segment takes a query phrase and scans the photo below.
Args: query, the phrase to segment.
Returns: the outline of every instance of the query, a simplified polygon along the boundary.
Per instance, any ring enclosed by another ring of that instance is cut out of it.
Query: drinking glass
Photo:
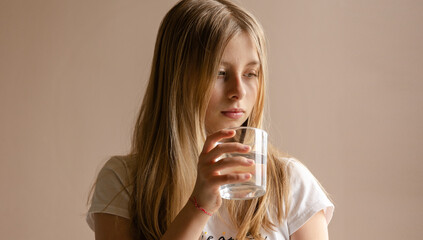
[[[251,150],[247,153],[227,153],[222,155],[220,159],[230,157],[241,156],[254,161],[254,165],[247,167],[243,166],[239,166],[227,168],[220,172],[220,174],[237,173],[249,173],[253,176],[246,182],[222,185],[219,190],[222,198],[236,200],[244,200],[259,197],[265,194],[266,190],[267,157],[267,133],[261,129],[249,127],[239,127],[235,128],[232,128],[236,133],[234,137],[226,139],[222,139],[219,143],[237,142],[251,147]]]

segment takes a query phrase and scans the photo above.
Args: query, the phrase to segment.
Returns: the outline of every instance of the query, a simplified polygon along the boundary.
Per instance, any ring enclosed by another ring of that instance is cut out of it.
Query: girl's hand
[[[219,187],[222,185],[234,183],[245,182],[251,178],[251,173],[230,173],[222,175],[218,173],[224,169],[239,166],[250,166],[255,163],[252,161],[240,156],[224,158],[217,161],[220,156],[225,153],[246,153],[250,151],[250,147],[239,143],[223,143],[217,144],[221,139],[233,137],[235,134],[235,130],[223,129],[207,137],[201,153],[199,157],[196,183],[193,192],[192,197],[195,197],[199,206],[200,206],[210,213],[212,213],[218,210],[222,203],[219,191]]]

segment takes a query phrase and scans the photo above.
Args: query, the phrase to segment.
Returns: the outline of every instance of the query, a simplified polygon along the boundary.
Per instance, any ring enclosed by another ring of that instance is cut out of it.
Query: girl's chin
[[[206,131],[208,135],[212,134],[220,130],[225,129],[240,127],[243,124],[241,123],[237,124],[229,124],[221,125],[210,128],[207,128],[206,126]]]

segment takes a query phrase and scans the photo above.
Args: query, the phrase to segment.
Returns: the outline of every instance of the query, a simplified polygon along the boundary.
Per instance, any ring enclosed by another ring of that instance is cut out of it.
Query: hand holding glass
[[[230,168],[220,171],[220,174],[237,173],[249,173],[253,176],[246,182],[222,185],[220,188],[220,194],[223,199],[244,200],[264,196],[266,189],[267,152],[267,134],[264,130],[250,127],[239,127],[237,128],[231,128],[236,131],[234,137],[226,139],[222,139],[219,143],[237,142],[251,147],[250,152],[241,154],[239,153],[227,153],[222,155],[221,159],[231,157],[241,156],[254,161],[253,165],[248,167],[240,166]]]

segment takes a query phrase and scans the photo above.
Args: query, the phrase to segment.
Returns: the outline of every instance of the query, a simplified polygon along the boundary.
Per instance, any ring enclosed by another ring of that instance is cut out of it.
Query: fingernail
[[[255,161],[251,159],[247,159],[247,161],[249,164],[253,164],[254,162]]]

